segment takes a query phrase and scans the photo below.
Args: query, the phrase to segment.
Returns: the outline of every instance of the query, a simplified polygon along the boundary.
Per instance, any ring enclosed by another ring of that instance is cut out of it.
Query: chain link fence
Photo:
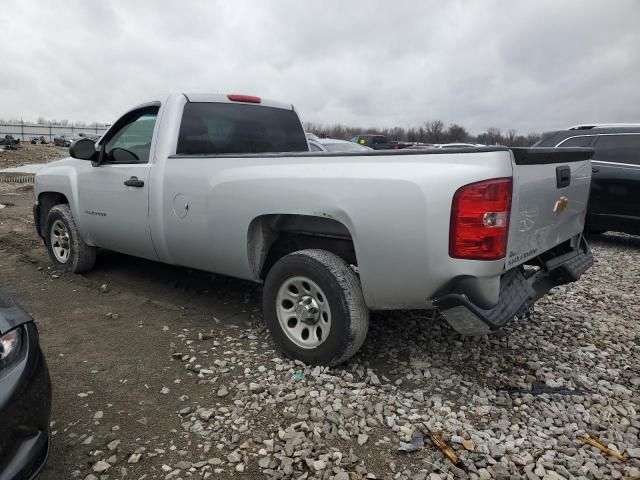
[[[53,142],[54,136],[62,134],[81,133],[81,132],[92,133],[101,135],[109,128],[106,126],[102,126],[95,124],[91,125],[79,126],[72,123],[64,125],[63,124],[18,122],[16,123],[0,123],[0,138],[4,138],[7,135],[11,135],[15,138],[21,141],[29,140],[33,137],[43,137],[49,142]]]

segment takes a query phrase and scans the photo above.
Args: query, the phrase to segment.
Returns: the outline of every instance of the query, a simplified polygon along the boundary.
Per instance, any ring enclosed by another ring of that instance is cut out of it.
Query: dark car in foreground
[[[592,180],[586,222],[586,230],[593,233],[602,233],[606,231],[614,231],[640,235],[640,124],[592,124],[588,125],[578,125],[565,130],[549,132],[534,146],[539,147],[592,147],[595,151],[592,161]]]
[[[36,326],[32,318],[13,302],[11,298],[0,292],[0,479],[5,480],[31,479],[40,471],[47,459],[50,441],[51,386],[47,365],[39,344]]]

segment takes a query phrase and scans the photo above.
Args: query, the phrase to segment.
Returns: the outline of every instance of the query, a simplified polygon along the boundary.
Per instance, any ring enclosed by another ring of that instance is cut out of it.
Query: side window
[[[592,136],[578,136],[576,137],[572,137],[567,139],[559,144],[558,147],[589,147],[591,144],[594,137]]]
[[[310,150],[311,151],[322,151],[322,150],[318,145],[313,142],[309,142]]]
[[[627,134],[625,135],[602,135],[598,137],[595,146],[594,160],[640,165],[640,134]]]
[[[109,163],[148,163],[153,133],[159,108],[157,107],[149,107],[129,114],[120,120],[123,124],[107,142],[105,146],[106,161]]]

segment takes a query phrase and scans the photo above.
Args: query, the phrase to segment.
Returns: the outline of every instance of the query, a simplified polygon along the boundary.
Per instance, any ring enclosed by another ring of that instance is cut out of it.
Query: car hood
[[[32,321],[31,317],[19,307],[15,303],[11,298],[2,292],[0,292],[0,335],[3,335],[9,331],[21,325]]]

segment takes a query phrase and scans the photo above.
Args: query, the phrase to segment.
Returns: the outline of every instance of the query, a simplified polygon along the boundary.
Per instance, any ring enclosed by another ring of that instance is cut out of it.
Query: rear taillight
[[[261,98],[256,96],[245,95],[237,94],[229,94],[227,96],[229,100],[237,102],[253,103],[260,104],[261,102]]]
[[[450,227],[449,256],[455,258],[482,260],[497,260],[506,257],[509,221],[509,214],[511,206],[512,178],[498,178],[465,185],[456,191],[453,198]]]

